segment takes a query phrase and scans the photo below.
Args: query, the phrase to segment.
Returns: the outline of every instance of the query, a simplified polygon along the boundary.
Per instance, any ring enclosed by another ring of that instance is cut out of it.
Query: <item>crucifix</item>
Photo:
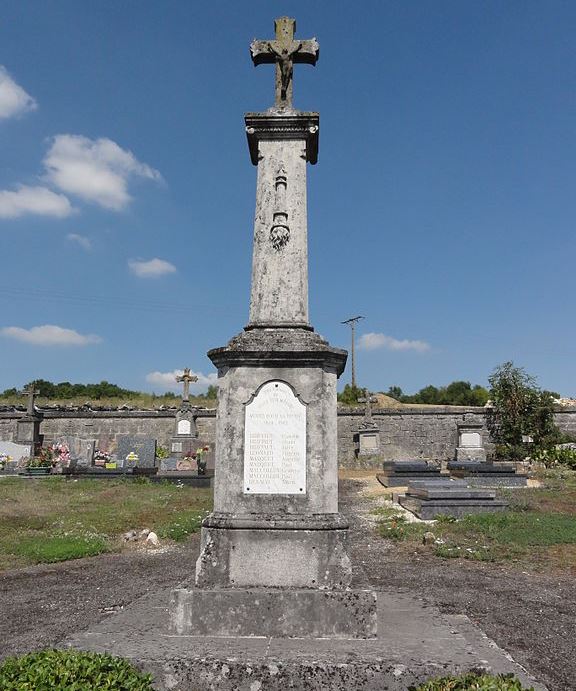
[[[253,40],[250,46],[251,55],[255,66],[262,64],[276,64],[275,87],[275,106],[281,109],[292,108],[292,99],[293,67],[294,63],[303,63],[315,65],[319,55],[319,44],[315,38],[303,40],[295,39],[296,22],[293,18],[281,17],[275,20],[275,30],[276,38],[272,40]]]
[[[372,403],[375,403],[379,400],[374,396],[366,389],[364,391],[364,395],[362,398],[358,398],[358,402],[366,404],[364,421],[362,426],[373,426],[372,413]]]
[[[190,383],[197,382],[199,378],[190,373],[190,368],[185,368],[182,375],[175,378],[178,383],[183,382],[183,391],[182,402],[189,402],[189,389]]]
[[[27,410],[27,416],[33,416],[36,414],[35,403],[35,396],[40,394],[40,391],[37,391],[33,381],[23,389],[22,394],[28,395]]]

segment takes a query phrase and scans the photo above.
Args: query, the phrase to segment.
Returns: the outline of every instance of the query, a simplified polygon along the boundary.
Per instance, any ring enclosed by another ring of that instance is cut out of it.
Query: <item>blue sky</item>
[[[273,101],[273,68],[252,66],[248,49],[251,39],[272,37],[275,16],[294,15],[300,38],[318,37],[321,53],[317,67],[295,67],[295,107],[321,111],[319,164],[309,167],[310,308],[312,324],[334,345],[349,347],[349,329],[339,322],[360,313],[357,383],[380,391],[397,384],[407,392],[460,379],[483,384],[494,367],[509,358],[538,377],[541,386],[576,396],[574,293],[576,148],[576,4],[572,2],[494,1],[295,1],[211,2],[152,1],[4,0],[0,20],[0,236],[0,391],[36,378],[78,382],[111,381],[130,388],[160,392],[172,387],[173,371],[188,366],[199,375],[198,391],[215,378],[206,350],[223,345],[247,323],[256,170],[250,163],[243,125],[243,112],[266,109]]]

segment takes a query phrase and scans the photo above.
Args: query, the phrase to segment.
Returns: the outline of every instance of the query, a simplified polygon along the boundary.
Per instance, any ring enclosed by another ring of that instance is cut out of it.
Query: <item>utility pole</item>
[[[348,324],[351,328],[351,377],[352,379],[351,384],[354,389],[356,386],[355,355],[355,329],[356,323],[360,320],[364,318],[363,316],[355,316],[340,323],[344,324]]]

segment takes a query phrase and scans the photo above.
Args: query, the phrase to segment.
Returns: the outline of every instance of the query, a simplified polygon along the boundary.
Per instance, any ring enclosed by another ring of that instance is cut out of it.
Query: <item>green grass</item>
[[[36,563],[44,562],[49,563],[97,555],[109,551],[110,547],[104,537],[56,536],[47,537],[43,536],[29,536],[13,546],[13,554],[23,557]]]
[[[406,543],[409,548],[422,544],[424,532],[432,532],[436,538],[433,544],[421,547],[441,558],[456,558],[480,561],[506,561],[567,569],[576,571],[576,473],[561,471],[547,474],[542,480],[545,485],[541,488],[529,488],[503,492],[511,505],[511,510],[505,512],[471,515],[458,520],[441,515],[434,524],[412,523],[402,522],[389,511],[377,525],[380,536]]]
[[[162,540],[181,541],[198,530],[202,519],[211,508],[211,491],[168,483],[133,482],[121,479],[108,481],[91,479],[68,481],[63,478],[51,478],[39,481],[32,481],[19,478],[5,478],[0,481],[0,570],[44,562],[53,562],[95,555],[127,548],[120,535],[131,529],[139,530],[146,527],[156,532]]]

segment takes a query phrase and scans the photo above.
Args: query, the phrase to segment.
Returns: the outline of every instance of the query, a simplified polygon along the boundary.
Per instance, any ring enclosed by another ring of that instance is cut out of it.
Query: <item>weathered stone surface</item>
[[[174,590],[170,607],[172,632],[180,635],[186,634],[217,636],[272,636],[276,637],[367,639],[376,637],[377,619],[376,592],[364,590],[338,590],[276,589],[272,590],[243,588],[219,590],[189,589]]]
[[[138,459],[137,463],[138,467],[152,467],[155,465],[156,451],[156,440],[150,437],[126,435],[117,437],[117,449],[116,454],[118,458],[125,460],[127,455],[133,452],[138,455]]]
[[[352,569],[346,550],[347,531],[348,525],[339,514],[290,516],[282,515],[265,517],[256,515],[234,516],[223,514],[208,517],[203,525],[201,553],[196,565],[196,583],[200,588],[253,586],[295,588],[324,588],[341,589],[349,586],[352,576]]]
[[[471,514],[498,512],[506,510],[508,506],[507,502],[499,500],[483,499],[427,499],[406,495],[401,495],[397,498],[400,505],[411,511],[420,518],[424,520],[432,520],[439,515],[446,515],[458,518]]]

